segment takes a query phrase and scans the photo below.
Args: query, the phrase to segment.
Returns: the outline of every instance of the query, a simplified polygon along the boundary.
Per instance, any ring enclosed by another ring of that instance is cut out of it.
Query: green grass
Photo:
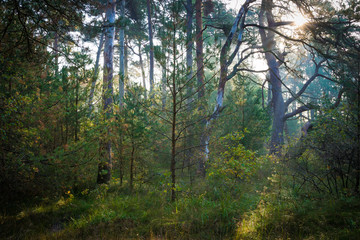
[[[217,191],[183,190],[178,192],[178,200],[172,204],[169,200],[168,192],[157,189],[153,186],[144,187],[130,194],[128,189],[114,184],[109,187],[103,186],[88,192],[87,194],[74,197],[71,193],[57,201],[42,203],[32,207],[27,207],[15,214],[9,215],[5,214],[1,215],[1,229],[0,238],[31,239],[159,239],[218,239],[231,238],[236,228],[237,223],[244,210],[244,206],[251,206],[250,201],[255,206],[257,195],[243,195],[239,193],[235,196],[230,193],[222,191]],[[200,186],[193,189],[204,189],[204,183]]]
[[[229,189],[223,184],[216,185],[206,182],[201,182],[189,189],[185,187],[178,193],[178,200],[172,204],[169,200],[169,194],[157,185],[137,186],[132,195],[127,187],[121,187],[116,183],[109,186],[102,186],[74,197],[70,192],[65,197],[52,201],[44,201],[30,207],[25,207],[15,213],[3,213],[0,217],[0,239],[7,239],[358,239],[360,235],[360,199],[352,198],[333,200],[311,200],[293,196],[284,190],[282,196],[278,196],[275,190],[258,191],[263,185],[243,182],[236,185],[236,189]]]
[[[237,230],[236,239],[327,239],[331,240],[338,239],[360,239],[360,203],[358,198],[339,199],[335,200],[318,199],[314,200],[295,198],[267,199],[266,197],[260,201],[256,209],[245,214]]]

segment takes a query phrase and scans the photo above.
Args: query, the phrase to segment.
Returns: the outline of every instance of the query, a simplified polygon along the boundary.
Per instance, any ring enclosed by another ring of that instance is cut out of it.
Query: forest
[[[360,2],[354,0],[1,0],[0,8],[0,239],[360,239]]]

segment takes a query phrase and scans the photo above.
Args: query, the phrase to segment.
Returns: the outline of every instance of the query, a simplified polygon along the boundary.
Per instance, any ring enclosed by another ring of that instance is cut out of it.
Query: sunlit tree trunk
[[[113,58],[114,48],[115,18],[116,0],[108,0],[106,8],[105,34],[104,59],[103,92],[104,112],[106,121],[108,121],[112,113],[113,93]],[[101,157],[98,170],[98,176],[97,180],[98,184],[107,183],[111,180],[111,169],[112,165],[111,152],[110,129],[108,125],[105,130],[105,137],[100,144],[101,148]]]

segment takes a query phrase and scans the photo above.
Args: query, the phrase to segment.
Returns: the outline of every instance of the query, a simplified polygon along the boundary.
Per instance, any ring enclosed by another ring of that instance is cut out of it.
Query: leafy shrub
[[[234,184],[238,183],[242,179],[248,179],[255,174],[261,164],[265,162],[265,158],[257,156],[256,152],[246,149],[240,142],[244,137],[244,133],[240,132],[234,132],[236,133],[229,134],[224,137],[220,138],[221,151],[219,157],[215,157],[210,163],[209,174],[210,181],[219,181],[223,182],[227,184]]]

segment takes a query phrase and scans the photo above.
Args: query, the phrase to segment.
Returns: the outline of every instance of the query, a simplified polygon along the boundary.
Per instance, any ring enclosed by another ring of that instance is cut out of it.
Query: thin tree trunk
[[[144,66],[144,65],[142,57],[141,45],[141,41],[139,40],[138,44],[139,52],[139,59],[141,71],[143,83],[144,91],[144,96],[146,100],[147,98],[146,81]]]
[[[194,8],[191,0],[187,0],[186,9],[186,57],[187,91],[187,96],[192,96],[194,87],[192,79],[193,79],[193,36],[192,32],[193,28],[192,26],[193,20],[193,14]],[[185,150],[184,151],[184,156],[183,160],[182,173],[185,166],[190,167],[190,160],[192,157],[193,153],[189,146],[191,146],[193,140],[192,133],[194,128],[190,127],[185,131],[185,141],[183,146]],[[193,97],[188,97],[187,102],[188,106],[187,110],[190,117],[193,110]],[[191,121],[191,116],[190,119]]]
[[[75,123],[74,136],[74,140],[75,142],[79,140],[78,135],[79,122],[78,111],[79,95],[79,82],[80,81],[76,80],[75,98]]]
[[[151,9],[150,0],[147,0],[147,6],[148,24],[148,31],[149,37],[150,53],[149,51],[150,57],[150,66],[149,73],[150,91],[150,98],[153,98],[154,82],[154,52],[153,39],[153,35],[151,17]]]
[[[135,147],[133,142],[132,144],[132,149],[130,159],[130,190],[132,193],[133,187],[134,171],[134,159]]]
[[[176,50],[177,52],[176,45],[176,31],[175,22],[173,27],[174,27],[173,31],[174,31],[172,48],[173,54],[173,63],[172,84],[172,119],[171,148],[171,162],[170,166],[171,178],[171,201],[174,202],[176,198],[176,190],[175,192],[176,184],[176,144],[177,140],[176,136],[177,114],[177,101],[176,80]]]
[[[166,84],[167,80],[166,69],[166,61],[164,66],[162,66],[162,83],[161,87],[162,93],[162,110],[165,110],[166,104]]]
[[[116,0],[108,0],[107,4],[106,13],[105,37],[104,58],[104,67],[103,86],[103,90],[104,112],[106,121],[108,121],[112,113],[113,91],[113,51],[115,27],[114,25],[115,21]],[[101,157],[98,170],[98,174],[97,183],[100,184],[109,182],[111,178],[111,170],[112,166],[111,155],[111,142],[109,138],[110,136],[110,128],[108,125],[105,130],[105,139],[100,143],[101,147]]]

